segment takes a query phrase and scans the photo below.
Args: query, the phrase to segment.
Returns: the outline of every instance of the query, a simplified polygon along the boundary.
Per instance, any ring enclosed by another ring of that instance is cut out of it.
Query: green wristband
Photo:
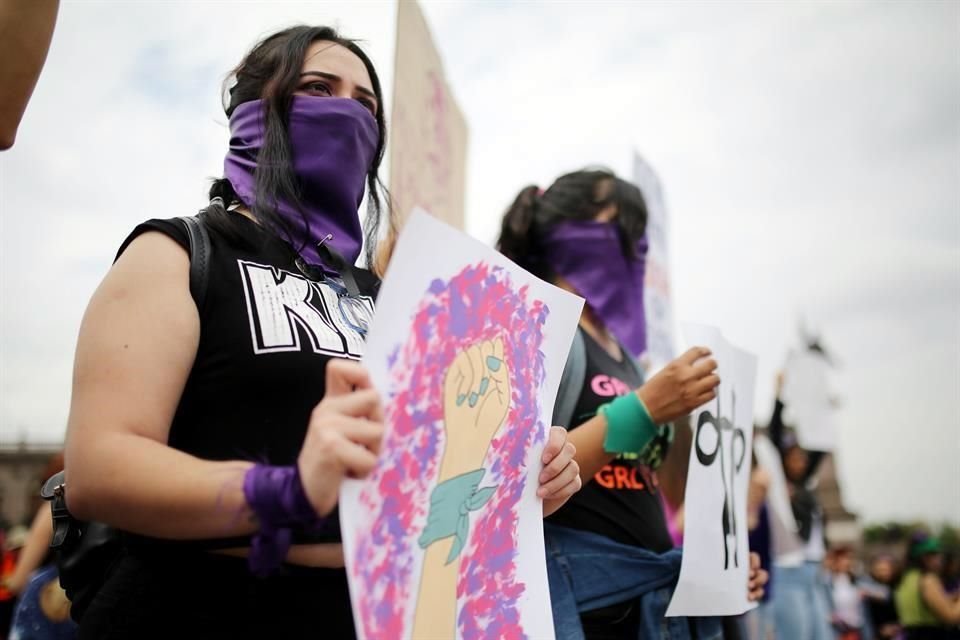
[[[431,494],[431,501],[427,524],[418,541],[420,547],[425,549],[434,542],[446,538],[453,537],[454,541],[445,564],[449,564],[458,557],[467,540],[469,529],[469,512],[478,510],[486,504],[496,490],[495,486],[477,488],[486,471],[481,468],[476,470],[453,477],[435,486]]]
[[[603,405],[598,409],[598,413],[606,417],[607,427],[604,442],[604,450],[608,453],[631,453],[638,454],[656,437],[658,430],[649,413],[636,392],[631,392]]]

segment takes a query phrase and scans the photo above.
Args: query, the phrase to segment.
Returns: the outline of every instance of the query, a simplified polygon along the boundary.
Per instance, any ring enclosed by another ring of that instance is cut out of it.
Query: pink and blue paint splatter
[[[458,353],[478,342],[502,337],[512,396],[505,423],[494,437],[486,456],[484,485],[497,487],[497,491],[471,524],[470,541],[461,556],[457,588],[459,636],[466,640],[491,638],[524,639],[518,602],[526,587],[516,575],[518,508],[527,475],[526,458],[531,448],[543,443],[546,432],[537,397],[545,376],[542,334],[549,310],[541,300],[531,300],[526,287],[515,287],[505,269],[481,263],[466,268],[448,282],[435,279],[415,313],[410,338],[391,355],[386,418],[390,428],[382,449],[387,452],[360,498],[362,508],[367,509],[373,523],[369,533],[360,537],[355,544],[354,584],[360,585],[356,597],[364,635],[368,638],[403,638],[413,608],[414,578],[421,553],[416,541],[426,521],[430,492],[436,481],[444,439],[442,390],[445,373]]]

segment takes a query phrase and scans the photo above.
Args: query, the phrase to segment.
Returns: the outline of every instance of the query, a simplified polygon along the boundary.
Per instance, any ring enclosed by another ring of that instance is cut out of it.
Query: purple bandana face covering
[[[646,343],[644,296],[644,278],[647,241],[645,236],[639,240],[636,249],[638,259],[632,260],[623,255],[618,226],[614,223],[590,221],[567,221],[549,228],[541,239],[547,263],[574,287],[614,336],[637,357],[645,351]]]
[[[279,214],[296,234],[291,239],[295,249],[304,244],[300,254],[310,263],[322,263],[315,245],[329,234],[333,237],[327,242],[352,265],[360,254],[363,239],[358,210],[364,194],[365,180],[379,142],[379,130],[373,115],[355,100],[342,98],[294,96],[289,116],[289,135],[293,170],[300,184],[302,217],[293,202],[276,202]],[[237,105],[230,119],[230,147],[224,162],[224,174],[244,204],[251,208],[255,200],[255,174],[258,154],[264,140],[263,99]]]

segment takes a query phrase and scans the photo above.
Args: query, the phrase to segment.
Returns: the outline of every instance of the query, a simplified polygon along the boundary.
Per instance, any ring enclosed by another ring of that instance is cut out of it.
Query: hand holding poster
[[[360,638],[530,638],[554,637],[542,530],[542,503],[536,495],[542,448],[548,432],[553,403],[582,307],[582,300],[534,278],[495,251],[421,212],[414,213],[401,236],[378,300],[378,310],[368,338],[364,362],[383,397],[386,429],[377,467],[366,480],[344,482],[340,498],[342,534],[356,628]]]
[[[678,584],[667,611],[667,616],[695,616],[738,615],[754,607],[748,598],[749,556],[747,517],[747,492],[750,472],[753,429],[753,400],[757,358],[726,341],[717,329],[689,324],[683,330],[688,343],[709,347],[718,365],[717,372],[721,381],[716,399],[694,411],[692,421],[694,430],[685,495],[684,547]]]

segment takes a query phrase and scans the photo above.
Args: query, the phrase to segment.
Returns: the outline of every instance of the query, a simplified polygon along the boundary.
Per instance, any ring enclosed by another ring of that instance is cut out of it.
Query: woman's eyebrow
[[[340,77],[330,73],[312,70],[312,71],[301,72],[300,76],[301,78],[305,76],[318,76],[322,78],[337,82],[341,81]]]
[[[335,82],[341,82],[342,78],[334,74],[326,72],[313,70],[300,73],[301,78],[305,76],[317,76]],[[357,85],[356,90],[372,98],[376,101],[377,98],[375,93],[371,90],[363,86]]]

